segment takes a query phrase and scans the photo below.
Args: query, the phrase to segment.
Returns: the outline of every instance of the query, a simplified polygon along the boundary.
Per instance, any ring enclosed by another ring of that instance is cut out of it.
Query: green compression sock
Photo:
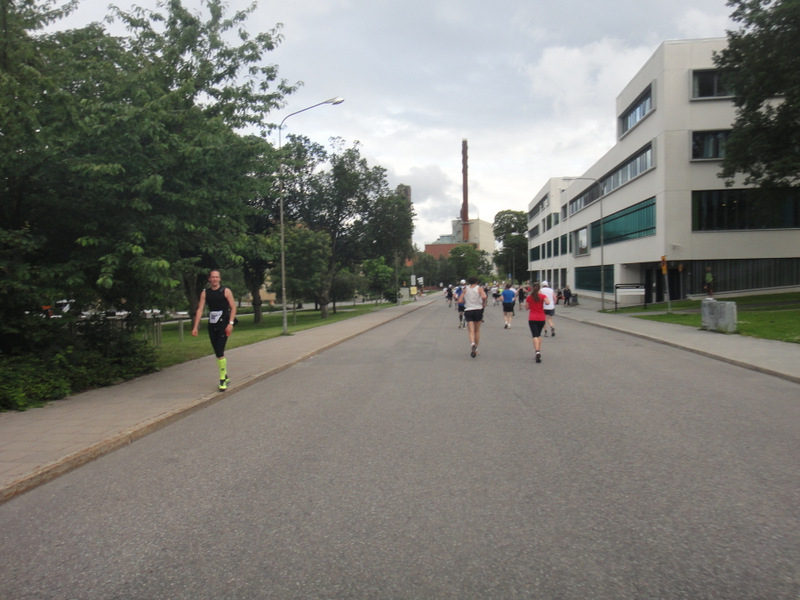
[[[226,358],[218,358],[219,376],[219,380],[225,380],[227,376],[227,363]]]

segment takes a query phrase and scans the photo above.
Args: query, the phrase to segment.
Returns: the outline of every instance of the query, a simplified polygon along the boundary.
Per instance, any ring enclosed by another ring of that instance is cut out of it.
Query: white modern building
[[[727,133],[736,117],[732,98],[722,86],[711,57],[726,46],[726,38],[664,42],[616,100],[617,144],[581,176],[551,178],[528,205],[529,269],[534,280],[548,279],[554,287],[568,285],[577,294],[613,302],[617,290],[621,304],[648,302],[665,300],[668,289],[671,299],[702,293],[705,272],[712,271],[717,292],[800,286],[800,197],[796,190],[777,190],[767,193],[737,185],[728,188],[719,177]],[[622,289],[642,285],[640,291]]]

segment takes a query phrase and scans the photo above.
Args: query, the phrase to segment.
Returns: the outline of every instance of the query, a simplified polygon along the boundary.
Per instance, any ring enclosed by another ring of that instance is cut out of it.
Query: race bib
[[[221,318],[223,314],[223,311],[210,311],[209,316],[209,323],[214,324],[218,323]]]

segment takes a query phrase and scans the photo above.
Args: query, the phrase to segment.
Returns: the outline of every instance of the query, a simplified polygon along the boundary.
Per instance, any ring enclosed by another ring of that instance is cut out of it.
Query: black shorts
[[[478,309],[476,310],[469,310],[464,312],[466,322],[481,322],[483,319],[483,309]]]
[[[541,333],[545,325],[545,321],[537,321],[529,320],[529,326],[533,338],[541,337]]]
[[[555,313],[555,309],[544,309],[545,315],[553,317]]]
[[[503,302],[503,311],[507,313],[513,313],[515,308],[515,302],[511,301],[513,302]]]

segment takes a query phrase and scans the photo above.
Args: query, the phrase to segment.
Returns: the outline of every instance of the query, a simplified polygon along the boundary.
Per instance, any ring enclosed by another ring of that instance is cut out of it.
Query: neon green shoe
[[[230,382],[230,377],[229,379],[226,375],[226,378],[220,380],[218,388],[219,391],[224,391],[228,389],[228,386]]]

